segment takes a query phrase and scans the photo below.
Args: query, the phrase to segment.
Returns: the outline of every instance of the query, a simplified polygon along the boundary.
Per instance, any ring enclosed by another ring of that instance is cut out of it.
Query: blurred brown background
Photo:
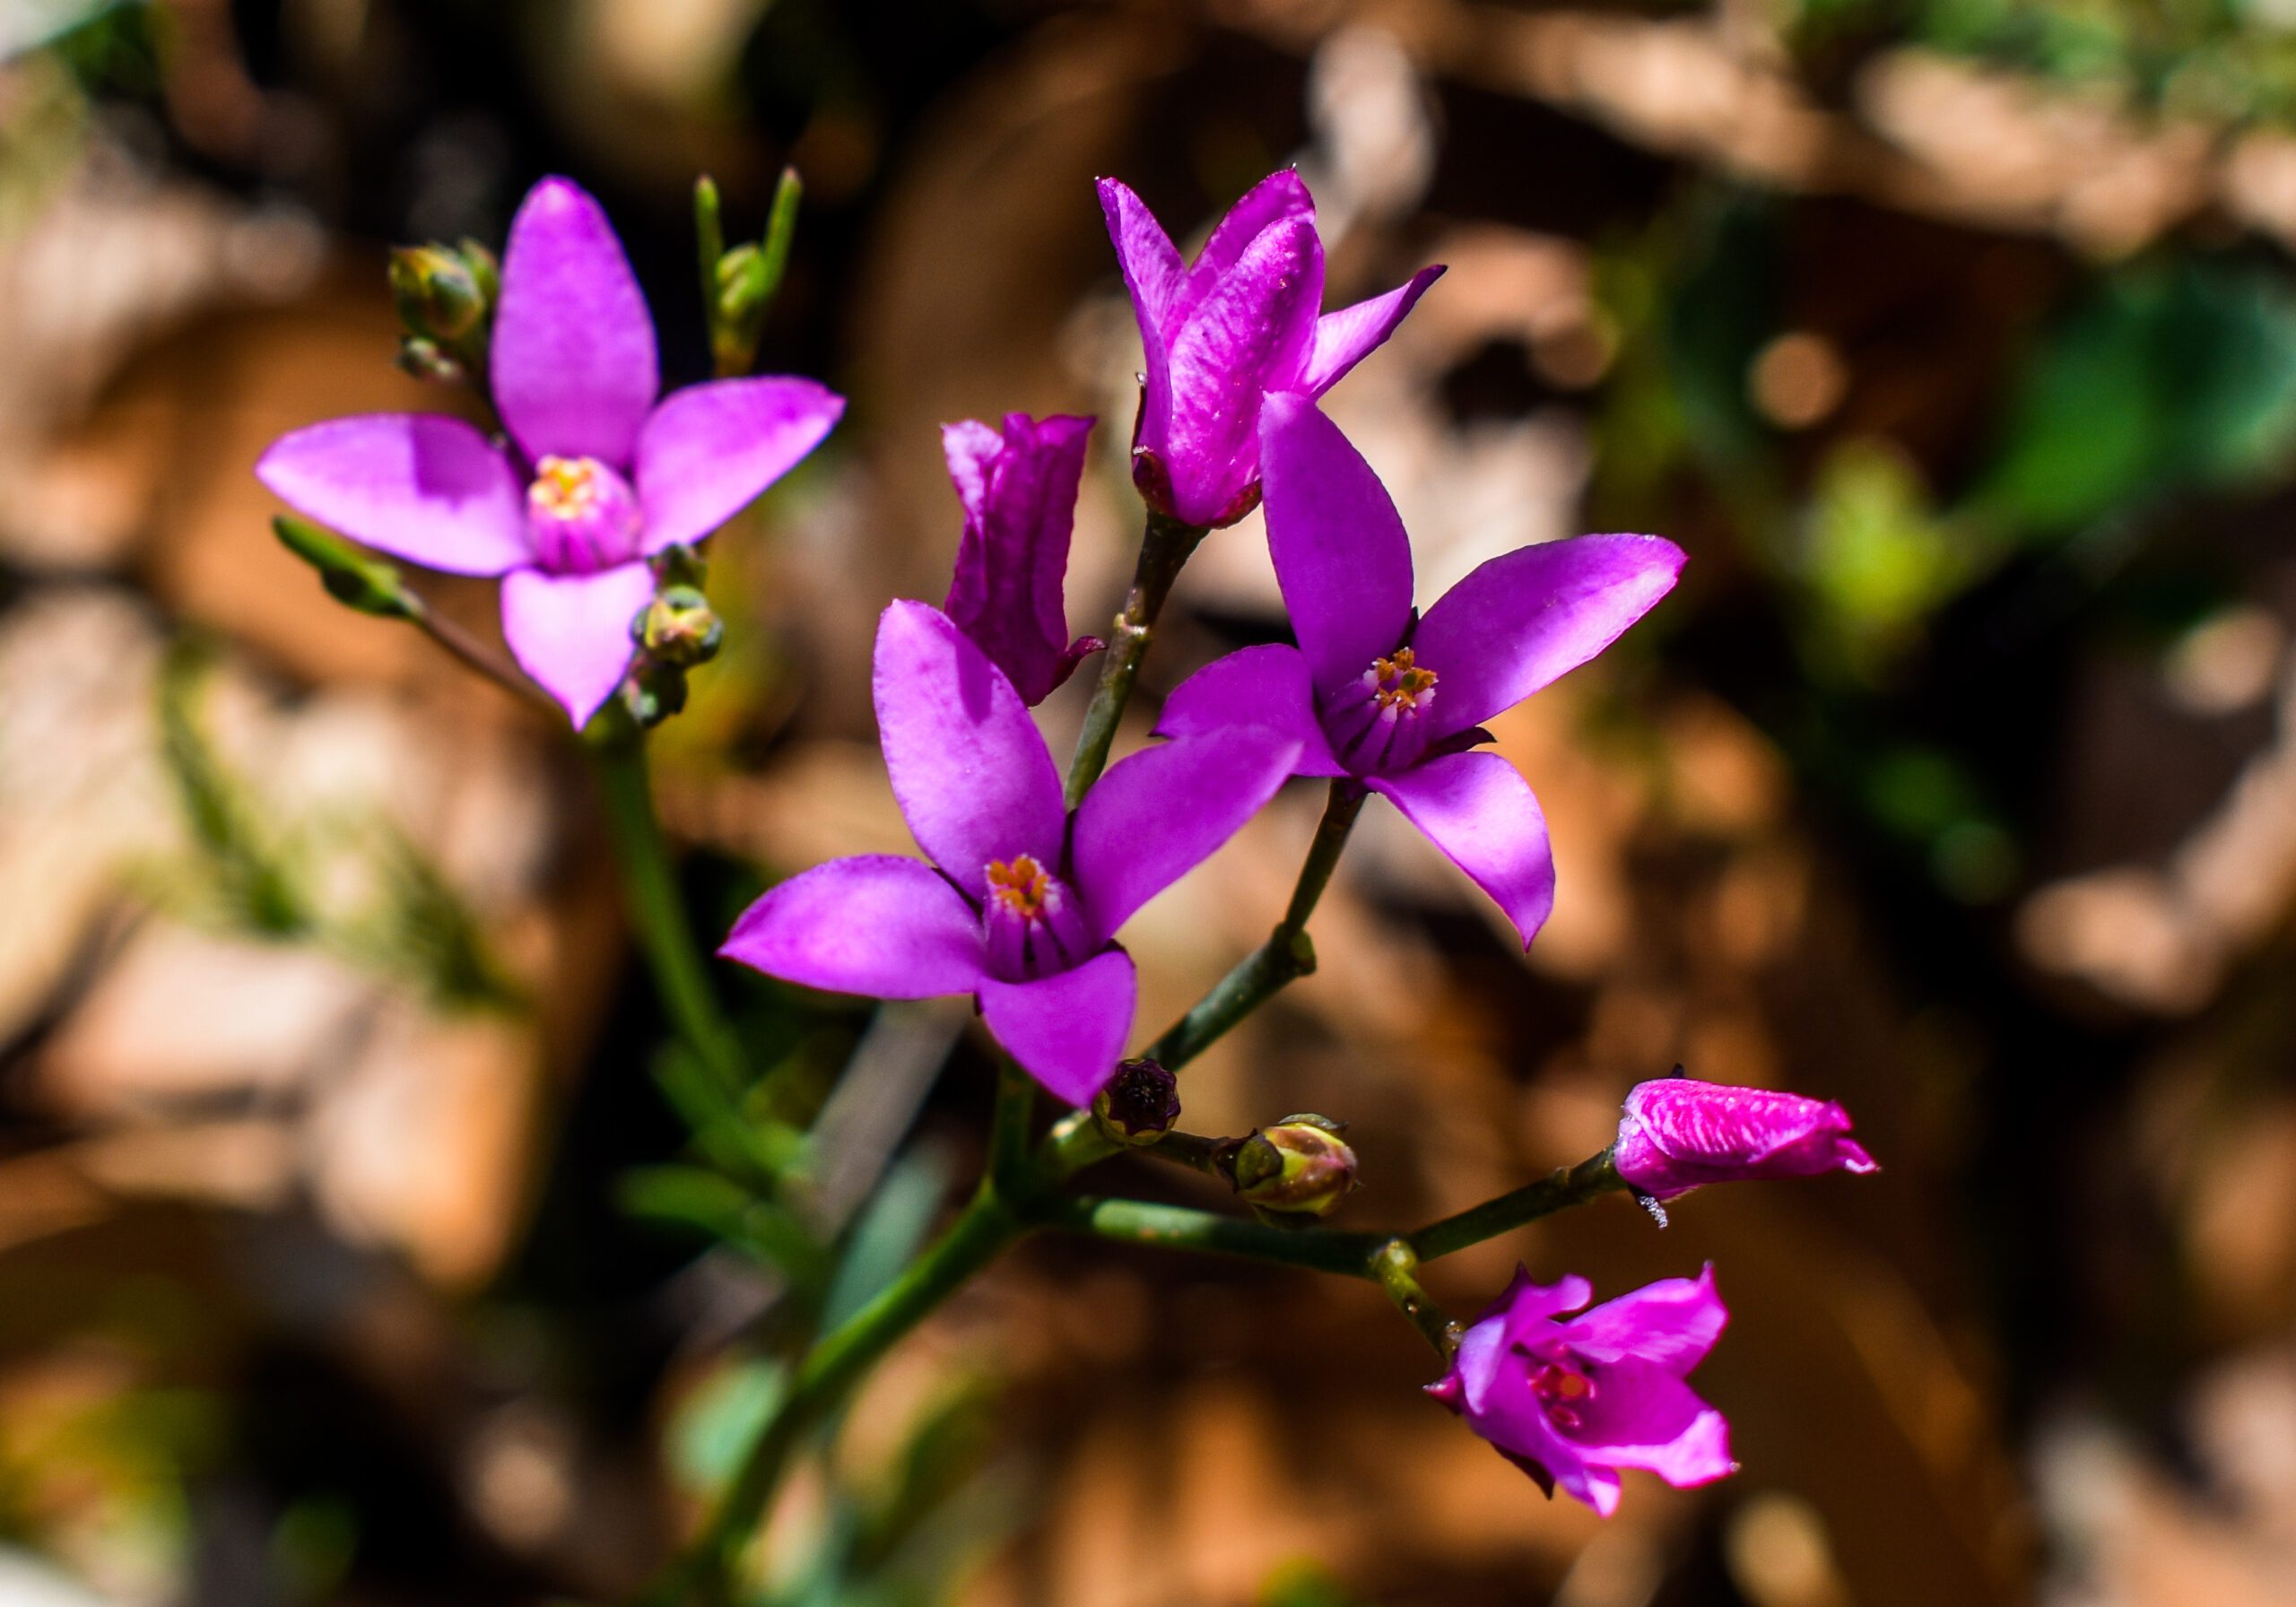
[[[6,1],[0,47],[0,1605],[608,1601],[644,1581],[776,1385],[742,1338],[772,1316],[776,1281],[752,1256],[624,1210],[622,1180],[683,1143],[646,1068],[663,1026],[627,948],[587,779],[563,737],[402,629],[340,610],[271,538],[251,460],[284,429],[338,413],[455,404],[393,371],[386,243],[500,232],[534,177],[568,171],[606,200],[653,298],[671,384],[707,371],[686,195],[708,169],[752,229],[784,161],[810,187],[766,366],[820,375],[854,399],[831,446],[716,547],[711,588],[734,644],[657,741],[664,807],[714,930],[770,874],[907,841],[878,768],[865,691],[870,627],[889,596],[941,596],[958,528],[935,426],[1013,409],[1100,413],[1069,584],[1079,627],[1113,606],[1137,531],[1123,465],[1137,347],[1089,180],[1120,173],[1184,236],[1273,166],[1298,161],[1318,195],[1336,302],[1439,259],[1450,274],[1330,406],[1396,492],[1430,596],[1488,555],[1586,528],[1662,531],[1693,554],[1683,587],[1615,651],[1496,725],[1553,824],[1561,907],[1526,961],[1470,887],[1390,813],[1371,810],[1314,930],[1325,966],[1187,1075],[1188,1125],[1226,1133],[1304,1106],[1349,1118],[1368,1179],[1347,1218],[1398,1224],[1462,1206],[1603,1144],[1625,1088],[1668,1068],[1844,1099],[1884,1174],[1706,1193],[1665,1231],[1614,1200],[1442,1264],[1438,1292],[1470,1311],[1522,1260],[1618,1290],[1713,1260],[1735,1323],[1700,1379],[1734,1421],[1742,1474],[1693,1493],[1635,1478],[1614,1522],[1553,1504],[1426,1400],[1420,1341],[1364,1287],[1063,1242],[1029,1246],[900,1351],[777,1511],[767,1603],[843,1607],[2257,1607],[2296,1601],[2296,546],[2295,12],[2278,1],[1826,0],[1538,9],[1491,0],[860,4],[813,0]],[[976,1162],[988,1075],[959,1010],[841,1006],[729,976],[756,1034],[827,1095],[847,1210],[904,1244]],[[1129,930],[1152,1029],[1265,933],[1319,802],[1301,785]],[[1183,579],[1149,690],[1283,625],[1256,521],[1210,541]],[[1215,1203],[1181,1178],[1124,1162],[1109,1186]],[[487,586],[435,582],[443,607],[491,630]]]

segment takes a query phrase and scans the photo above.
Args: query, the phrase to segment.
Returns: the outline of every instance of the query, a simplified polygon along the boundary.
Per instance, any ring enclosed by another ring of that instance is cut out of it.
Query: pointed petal
[[[1710,1350],[1726,1325],[1728,1315],[1716,1290],[1709,1264],[1696,1280],[1677,1278],[1659,1281],[1599,1305],[1564,1324],[1562,1336],[1573,1351],[1597,1361],[1613,1362],[1632,1358],[1661,1366],[1678,1376],[1689,1372]]]
[[[875,646],[874,694],[884,756],[895,797],[920,847],[974,900],[986,898],[987,864],[1028,853],[1048,867],[1060,864],[1065,823],[1060,779],[1044,741],[1009,681],[946,615],[921,602],[896,601],[883,614]]]
[[[1526,547],[1488,561],[1464,578],[1430,609],[1413,638],[1418,662],[1440,675],[1433,717],[1435,738],[1472,729],[1597,655],[1671,590],[1686,559],[1682,550],[1661,537],[1601,534]]]
[[[1311,222],[1295,218],[1268,227],[1252,241],[1231,269],[1208,290],[1170,343],[1170,415],[1161,452],[1171,478],[1174,513],[1187,522],[1206,526],[1229,514],[1257,476],[1259,414],[1264,394],[1292,388],[1312,341],[1323,279],[1323,256]]]
[[[1262,468],[1265,518],[1273,563],[1319,699],[1363,676],[1376,660],[1401,646],[1410,627],[1413,581],[1411,548],[1403,524],[1378,476],[1339,430],[1304,396],[1281,394],[1268,397],[1262,422]],[[1446,684],[1439,688],[1439,705],[1449,693]]]
[[[921,862],[891,855],[840,859],[815,867],[772,889],[744,912],[718,954],[781,979],[822,989],[883,999],[913,999],[971,992],[986,973],[979,916],[946,879]]]
[[[808,455],[824,439],[844,413],[845,399],[809,379],[769,377],[705,383],[674,392],[647,417],[636,446],[636,484],[645,517],[643,550],[651,554],[675,543],[692,544],[715,531]]]
[[[1156,333],[1171,327],[1173,309],[1187,282],[1187,269],[1167,233],[1135,193],[1118,179],[1103,178],[1097,184],[1107,227],[1144,334],[1154,345]]]
[[[459,420],[434,415],[371,414],[336,419],[291,432],[272,444],[253,471],[264,485],[298,511],[370,547],[443,572],[492,577],[531,561],[526,541],[523,484],[509,458],[477,430]]]
[[[1309,395],[1319,397],[1369,353],[1385,342],[1426,290],[1447,270],[1439,265],[1424,268],[1396,290],[1325,315],[1318,320],[1313,343],[1298,387]]]
[[[1264,727],[1239,726],[1147,749],[1113,766],[1088,793],[1076,813],[1070,856],[1095,943],[1109,938],[1135,910],[1217,849],[1272,797],[1292,771],[1296,745]]]
[[[1220,278],[1235,266],[1256,239],[1273,225],[1293,219],[1303,220],[1312,228],[1315,219],[1314,201],[1296,169],[1288,167],[1266,177],[1238,200],[1215,226],[1188,272],[1192,300],[1198,301]]]
[[[521,668],[564,707],[577,729],[584,725],[620,685],[633,652],[632,621],[654,596],[654,578],[646,564],[632,562],[587,575],[557,576],[529,569],[514,570],[502,582],[501,604],[504,637]]]
[[[1555,882],[1547,830],[1541,810],[1529,786],[1509,761],[1492,751],[1468,751],[1442,756],[1393,775],[1372,778],[1368,785],[1393,800],[1411,822],[1499,904],[1521,937],[1526,950],[1552,909]]]
[[[1347,773],[1334,756],[1316,714],[1316,699],[1306,660],[1298,649],[1279,643],[1243,648],[1205,665],[1175,689],[1161,708],[1154,734],[1168,738],[1193,737],[1242,725],[1260,725],[1299,746],[1293,774],[1335,777]]]
[[[570,180],[549,177],[531,189],[512,222],[503,259],[501,294],[489,347],[490,387],[502,420],[529,458],[587,456],[625,471],[659,383],[656,335],[648,309],[620,242],[599,203]]]
[[[1129,1034],[1135,1011],[1136,981],[1133,960],[1120,950],[1110,949],[1071,970],[1032,981],[1010,983],[987,978],[978,987],[983,1019],[997,1040],[1031,1075],[1056,1097],[1074,1106],[1087,1105],[1113,1075]]]
[[[944,453],[966,516],[945,612],[1006,673],[1025,703],[1039,704],[1072,672],[1078,658],[1066,625],[1065,583],[1075,508],[1092,419],[1056,415],[1039,421],[1019,413],[1006,416],[1002,434],[972,421],[944,428]]]

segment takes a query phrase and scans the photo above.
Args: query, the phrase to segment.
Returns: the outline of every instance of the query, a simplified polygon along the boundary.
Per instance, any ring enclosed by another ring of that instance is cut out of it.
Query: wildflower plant
[[[1485,746],[1485,721],[1599,654],[1674,587],[1685,555],[1655,535],[1595,534],[1505,553],[1418,612],[1409,537],[1374,470],[1317,401],[1392,333],[1441,269],[1355,307],[1322,312],[1323,258],[1306,186],[1284,171],[1240,199],[1189,264],[1128,188],[1104,179],[1100,196],[1142,332],[1145,363],[1132,458],[1144,528],[1133,584],[1106,639],[1070,635],[1063,580],[1092,421],[1064,417],[950,424],[943,443],[963,531],[944,603],[888,599],[874,643],[874,698],[889,785],[922,856],[870,856],[822,864],[770,889],[723,937],[720,958],[810,987],[888,1000],[970,995],[1001,1068],[984,1175],[952,1220],[865,1300],[820,1301],[781,1359],[787,1382],[655,1598],[665,1603],[727,1601],[789,1460],[887,1350],[1015,1241],[1046,1231],[1318,1270],[1376,1283],[1438,1353],[1432,1394],[1541,1485],[1612,1513],[1627,1468],[1689,1486],[1734,1472],[1725,1417],[1684,1382],[1727,1320],[1712,1267],[1590,1305],[1587,1280],[1522,1276],[1472,1325],[1454,1322],[1420,1281],[1425,1264],[1613,1192],[1659,1205],[1704,1183],[1874,1169],[1837,1104],[1665,1078],[1630,1093],[1613,1146],[1456,1215],[1401,1231],[1329,1226],[1361,1180],[1343,1123],[1301,1112],[1224,1139],[1184,1129],[1183,1068],[1316,961],[1308,926],[1367,799],[1384,796],[1499,906],[1528,947],[1558,896],[1546,825],[1528,781]],[[813,380],[749,376],[796,215],[789,178],[761,244],[725,248],[714,187],[696,191],[714,379],[659,398],[653,322],[603,210],[568,180],[544,179],[519,209],[499,273],[483,246],[416,248],[393,265],[411,369],[469,386],[480,420],[387,414],[311,424],[274,444],[257,472],[298,514],[280,532],[346,604],[422,627],[474,667],[530,691],[517,669],[437,616],[387,559],[502,580],[502,627],[513,656],[593,753],[639,935],[683,1052],[665,1084],[691,1124],[701,1166],[638,1191],[722,1222],[796,1283],[819,1282],[838,1249],[809,1197],[809,1134],[775,1116],[695,940],[648,798],[644,731],[673,712],[721,636],[693,550],[822,441],[843,403]],[[1326,780],[1329,804],[1269,939],[1145,1047],[1135,1045],[1135,969],[1120,939],[1126,918],[1228,840],[1294,775]],[[1172,583],[1198,543],[1259,501],[1296,638],[1211,663],[1166,700],[1152,743],[1110,767],[1109,754]],[[1239,1209],[1217,1212],[1083,1192],[1082,1174],[1122,1152],[1196,1168],[1228,1183]],[[1098,680],[1065,771],[1031,709],[1097,653]]]

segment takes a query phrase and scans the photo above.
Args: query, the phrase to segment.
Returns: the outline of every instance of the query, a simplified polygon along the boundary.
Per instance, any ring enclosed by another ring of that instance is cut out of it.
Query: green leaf
[[[318,571],[323,586],[337,600],[360,612],[384,618],[415,619],[422,615],[422,604],[403,586],[397,569],[323,527],[292,516],[278,516],[272,523],[278,540],[291,552]]]

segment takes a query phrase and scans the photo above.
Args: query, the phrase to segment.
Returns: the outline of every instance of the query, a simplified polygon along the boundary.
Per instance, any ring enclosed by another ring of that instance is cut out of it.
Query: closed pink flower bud
[[[1834,1170],[1869,1174],[1879,1168],[1852,1136],[1850,1117],[1840,1105],[1775,1090],[1733,1087],[1674,1077],[1639,1083],[1627,1095],[1613,1152],[1615,1168],[1626,1182],[1641,1194],[1664,1201],[1705,1184],[1739,1180],[1807,1177]]]

